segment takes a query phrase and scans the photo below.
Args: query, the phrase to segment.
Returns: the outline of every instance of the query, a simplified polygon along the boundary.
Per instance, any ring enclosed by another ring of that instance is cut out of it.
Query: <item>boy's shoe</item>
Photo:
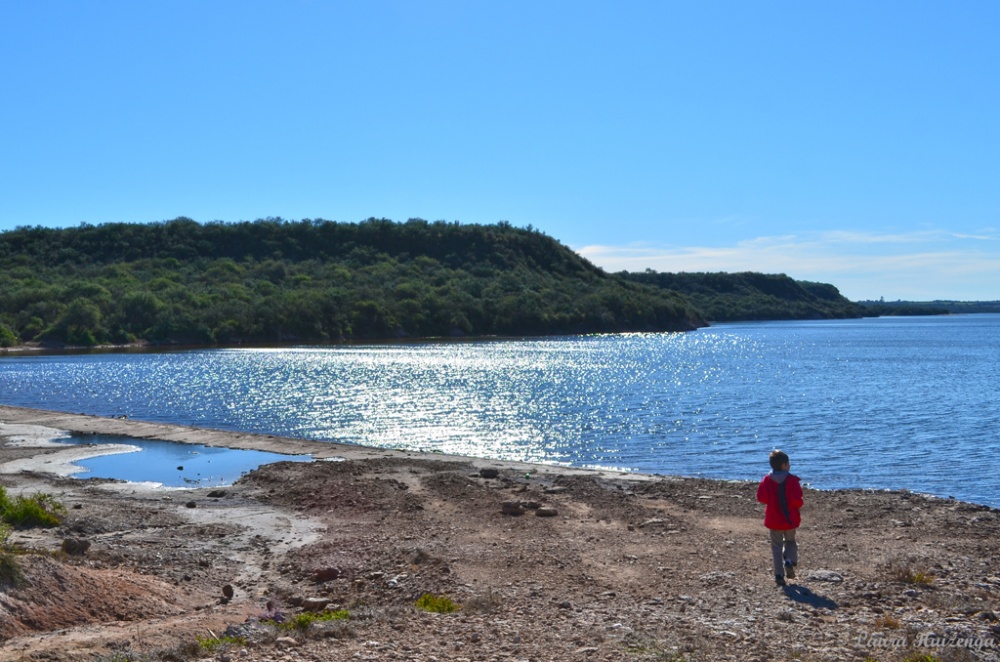
[[[785,579],[783,575],[777,574],[779,575],[775,575],[775,581],[777,586],[782,587],[786,586],[786,584]]]
[[[795,571],[795,567],[791,563],[787,562],[784,564],[785,576],[790,579],[794,579],[796,576]]]

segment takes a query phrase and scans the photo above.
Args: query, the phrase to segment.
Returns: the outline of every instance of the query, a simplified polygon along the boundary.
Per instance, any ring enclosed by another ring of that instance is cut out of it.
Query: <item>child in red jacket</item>
[[[761,480],[757,492],[757,500],[766,505],[765,511],[764,524],[770,531],[770,537],[775,578],[777,586],[786,586],[785,577],[791,579],[795,578],[795,567],[798,561],[795,534],[801,520],[799,511],[803,504],[803,495],[799,478],[789,473],[790,462],[787,454],[779,450],[770,452],[769,461],[772,471]]]

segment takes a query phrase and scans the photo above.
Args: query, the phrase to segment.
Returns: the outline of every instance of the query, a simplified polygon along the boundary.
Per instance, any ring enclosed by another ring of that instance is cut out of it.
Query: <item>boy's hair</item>
[[[776,471],[780,471],[785,463],[789,462],[789,457],[785,452],[775,449],[769,454],[769,462],[772,469]]]

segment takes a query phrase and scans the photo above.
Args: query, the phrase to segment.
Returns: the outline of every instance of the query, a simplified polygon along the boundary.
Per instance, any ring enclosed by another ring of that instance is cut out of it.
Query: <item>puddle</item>
[[[311,462],[311,456],[281,454],[261,451],[232,449],[154,440],[146,440],[110,435],[88,435],[84,437],[61,438],[58,442],[65,445],[81,447],[112,444],[129,447],[115,453],[74,460],[73,464],[84,469],[73,476],[79,478],[106,478],[137,482],[153,482],[172,487],[224,486],[232,483],[244,474],[264,464],[282,461]]]

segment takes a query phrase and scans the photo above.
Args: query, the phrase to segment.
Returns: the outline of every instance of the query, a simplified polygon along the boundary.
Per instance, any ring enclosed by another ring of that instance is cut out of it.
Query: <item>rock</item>
[[[644,528],[648,526],[666,525],[668,522],[665,520],[658,518],[653,518],[642,522],[644,523],[639,524],[639,528]]]
[[[575,656],[590,655],[599,652],[600,649],[596,647],[582,647],[573,652]]]
[[[558,515],[558,511],[552,507],[541,507],[536,510],[535,514],[539,517],[554,517]]]
[[[222,498],[226,496],[226,490],[212,490],[206,495],[210,498]]]
[[[275,644],[279,647],[286,648],[290,648],[298,646],[298,641],[291,637],[279,637],[275,640]]]
[[[560,494],[568,491],[568,488],[564,486],[555,486],[544,489],[544,494]]]
[[[502,504],[502,512],[504,515],[515,516],[521,515],[526,511],[519,501],[507,501]]]
[[[190,501],[185,504],[185,507],[190,508],[192,509],[197,507],[197,505],[195,501]]]
[[[524,508],[530,510],[536,510],[542,507],[541,502],[535,501],[522,501],[521,503]]]
[[[814,581],[841,582],[844,580],[843,576],[833,571],[827,570],[814,570],[808,575],[807,579]]]
[[[314,571],[314,579],[318,582],[324,582],[334,580],[339,578],[344,574],[339,568],[331,567],[324,568]]]
[[[72,556],[83,556],[90,547],[92,542],[81,538],[67,538],[62,541],[61,550],[65,553]]]
[[[234,590],[233,585],[227,584],[222,587],[222,591],[223,595],[226,600],[231,600],[234,596]]]
[[[486,479],[496,479],[499,475],[499,471],[494,468],[484,468],[479,470],[479,476]]]
[[[304,610],[312,612],[320,612],[324,611],[329,603],[328,599],[320,597],[303,598],[301,605]]]
[[[181,471],[185,470],[184,469],[183,465],[181,465],[177,467],[177,470]]]

